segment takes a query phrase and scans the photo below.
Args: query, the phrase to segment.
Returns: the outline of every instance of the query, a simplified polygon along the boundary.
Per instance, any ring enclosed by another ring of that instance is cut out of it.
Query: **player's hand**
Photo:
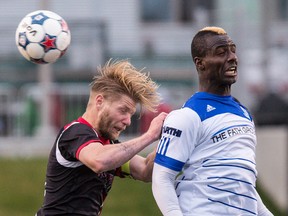
[[[167,117],[167,113],[163,112],[162,112],[151,121],[149,128],[147,132],[152,137],[153,141],[154,141],[158,140],[161,134],[163,123],[166,117]]]

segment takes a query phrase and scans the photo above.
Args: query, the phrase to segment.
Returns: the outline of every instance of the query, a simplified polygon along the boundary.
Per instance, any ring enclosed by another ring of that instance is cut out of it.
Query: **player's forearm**
[[[119,148],[112,154],[117,157],[119,154],[119,158],[124,160],[124,162],[128,161],[129,160],[134,156],[144,149],[146,147],[151,144],[156,140],[149,136],[150,135],[146,133],[141,136],[122,143],[115,145],[115,146],[119,145]],[[121,161],[120,164],[122,163]]]
[[[123,164],[125,163],[142,150],[154,141],[155,140],[148,135],[150,134],[144,134],[141,136],[119,144],[102,146],[104,147],[103,148],[97,157],[97,161],[102,163],[102,167],[101,171],[105,171],[113,169],[119,167]]]
[[[143,181],[147,182],[151,182],[152,180],[152,175],[154,163],[154,161],[156,154],[156,148],[154,151],[147,155],[146,159],[145,160],[145,165],[144,176]]]
[[[151,163],[147,164],[147,158],[145,158],[139,155],[135,155],[130,161],[130,173],[133,178],[144,182],[151,182],[152,180],[153,160]]]
[[[131,170],[131,175],[136,179],[145,182],[151,182],[152,180],[152,174],[155,156],[156,151],[154,151],[149,154],[148,154],[146,158],[142,157],[138,155],[134,156],[131,160],[130,166]]]

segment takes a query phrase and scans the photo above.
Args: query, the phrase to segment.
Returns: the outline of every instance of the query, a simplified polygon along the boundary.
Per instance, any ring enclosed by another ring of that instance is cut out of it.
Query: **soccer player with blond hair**
[[[81,117],[66,125],[61,129],[51,150],[47,167],[44,203],[36,215],[38,216],[59,215],[100,215],[103,207],[103,203],[113,183],[114,176],[124,177],[128,175],[137,180],[147,182],[151,182],[153,163],[155,156],[155,152],[150,153],[146,158],[136,154],[155,141],[159,139],[162,125],[167,113],[161,113],[153,119],[147,132],[136,138],[121,143],[117,142],[120,135],[131,123],[131,117],[135,114],[137,105],[153,111],[158,105],[160,100],[157,90],[158,86],[148,75],[138,70],[129,62],[125,60],[117,61],[110,60],[102,67],[98,68],[99,75],[95,76],[91,84],[90,95],[86,110]]]

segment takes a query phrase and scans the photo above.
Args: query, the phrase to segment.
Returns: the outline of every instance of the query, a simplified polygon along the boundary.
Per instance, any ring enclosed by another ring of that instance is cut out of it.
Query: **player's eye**
[[[120,107],[119,112],[124,115],[125,114],[129,111],[125,108],[121,108]]]
[[[226,49],[222,48],[218,49],[217,48],[216,55],[224,55],[226,53]]]
[[[236,53],[236,46],[231,46],[230,48],[231,52]]]

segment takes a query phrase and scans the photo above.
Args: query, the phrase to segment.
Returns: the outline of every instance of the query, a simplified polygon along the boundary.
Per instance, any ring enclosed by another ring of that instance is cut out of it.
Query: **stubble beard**
[[[112,120],[108,112],[106,111],[107,112],[102,112],[104,113],[100,116],[99,127],[99,132],[102,137],[106,139],[113,140],[115,140],[115,138],[112,134],[112,133],[109,132],[109,128],[112,123]]]

